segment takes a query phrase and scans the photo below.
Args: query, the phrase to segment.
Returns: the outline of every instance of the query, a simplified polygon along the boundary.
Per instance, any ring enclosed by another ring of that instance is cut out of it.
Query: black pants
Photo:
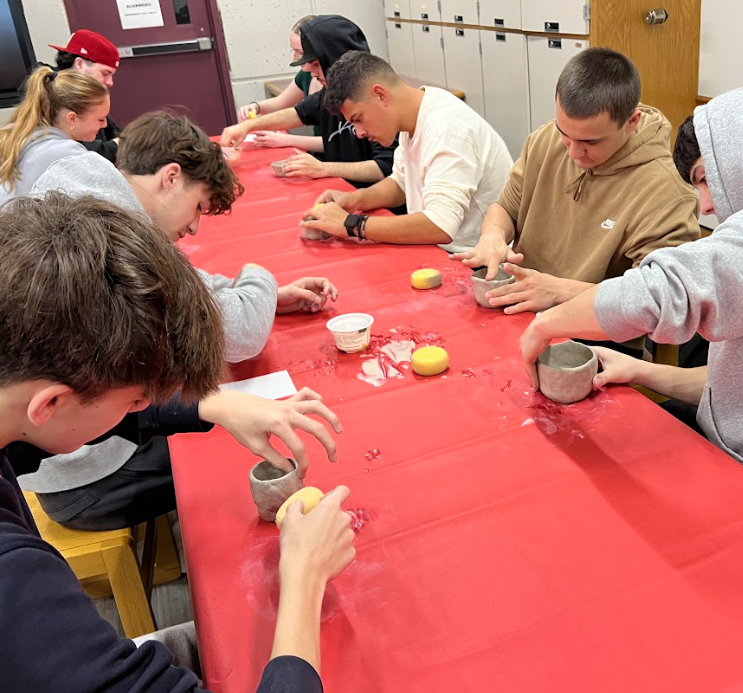
[[[139,447],[128,461],[116,472],[96,482],[72,490],[49,494],[37,494],[41,506],[52,519],[63,525],[74,529],[94,531],[120,529],[133,526],[175,510],[176,504],[170,457],[166,437],[157,437],[145,445]]]

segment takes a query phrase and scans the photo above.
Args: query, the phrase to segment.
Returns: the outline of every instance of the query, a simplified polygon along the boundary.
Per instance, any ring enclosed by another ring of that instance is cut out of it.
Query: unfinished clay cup
[[[274,522],[277,512],[286,499],[305,486],[303,480],[299,478],[296,460],[290,458],[293,468],[291,472],[285,472],[275,467],[265,460],[260,462],[251,469],[249,477],[251,494],[257,508],[260,518],[269,522]]]
[[[567,341],[562,343],[549,346],[538,356],[537,367],[540,391],[548,398],[558,403],[569,404],[582,400],[591,392],[593,379],[598,371],[598,361],[595,352],[588,346],[572,341]]]
[[[287,162],[284,160],[280,161],[276,161],[271,163],[274,173],[278,177],[285,177],[285,174],[283,170],[284,164]]]
[[[515,282],[515,277],[504,270],[501,264],[495,279],[488,281],[484,279],[487,273],[487,268],[481,269],[473,273],[470,277],[474,292],[475,299],[480,306],[487,308],[494,308],[489,303],[485,296],[489,291],[511,283]]]

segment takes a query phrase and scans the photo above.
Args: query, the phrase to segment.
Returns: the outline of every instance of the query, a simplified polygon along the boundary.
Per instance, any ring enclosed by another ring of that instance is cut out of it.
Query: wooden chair
[[[166,582],[180,577],[181,569],[168,519],[165,515],[148,524],[145,534],[144,568],[140,567],[136,552],[135,533],[131,528],[117,530],[92,532],[69,529],[51,520],[43,510],[35,494],[24,492],[42,538],[57,549],[69,564],[85,591],[94,599],[113,594],[125,635],[131,638],[155,631],[156,627],[149,599],[154,574],[157,582]],[[153,563],[159,567],[153,572]]]

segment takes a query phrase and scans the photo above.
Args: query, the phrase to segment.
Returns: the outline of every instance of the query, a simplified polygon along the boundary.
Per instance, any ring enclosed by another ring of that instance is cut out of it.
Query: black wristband
[[[261,110],[260,103],[256,101],[252,102],[248,105],[255,105],[256,107],[256,115],[259,115]]]
[[[359,220],[357,224],[357,235],[360,240],[366,240],[366,234],[365,230],[366,226],[369,216],[367,215],[360,215]]]

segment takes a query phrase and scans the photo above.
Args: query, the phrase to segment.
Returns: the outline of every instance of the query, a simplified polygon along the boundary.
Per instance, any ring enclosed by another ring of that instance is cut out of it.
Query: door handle
[[[665,23],[669,17],[668,12],[664,9],[652,9],[647,11],[644,17],[644,20],[647,25],[656,25]]]
[[[158,55],[192,52],[208,51],[213,49],[213,39],[209,36],[186,41],[152,44],[127,47],[119,47],[118,50],[121,58],[127,58]]]

